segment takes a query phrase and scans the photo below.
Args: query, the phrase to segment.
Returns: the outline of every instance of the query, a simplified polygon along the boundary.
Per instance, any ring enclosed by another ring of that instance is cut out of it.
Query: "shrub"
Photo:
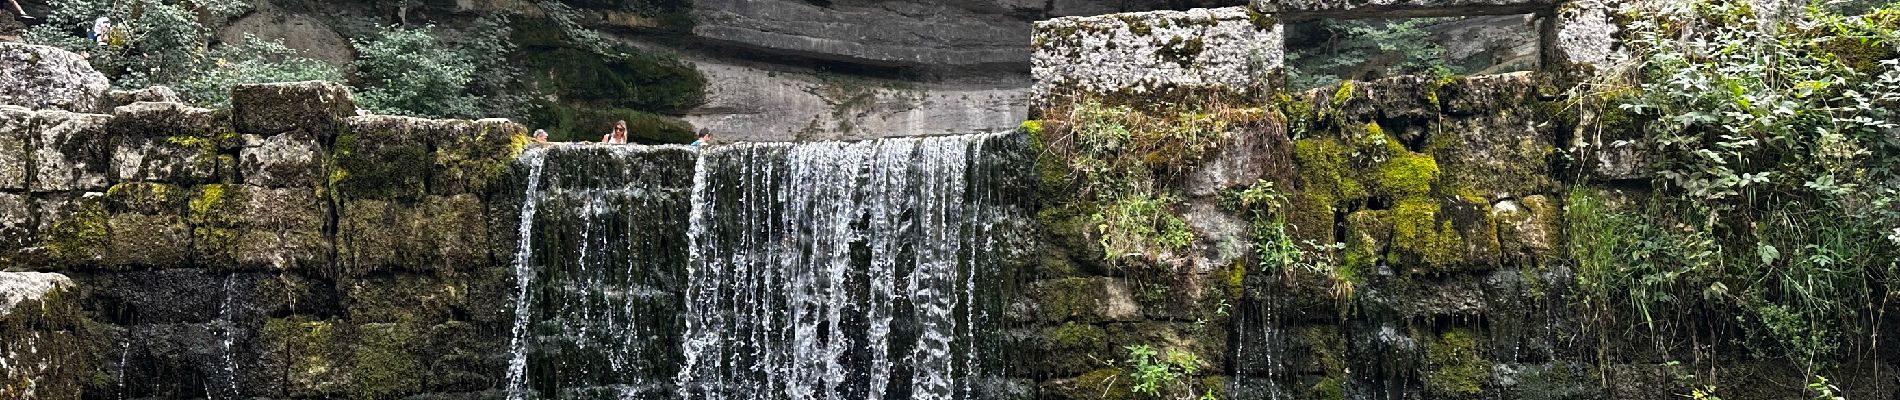
[[[471,117],[480,113],[480,99],[469,92],[477,67],[474,58],[462,51],[443,50],[443,45],[432,32],[433,25],[413,30],[391,25],[373,39],[352,41],[360,56],[356,65],[362,85],[357,97],[364,107],[379,113],[432,117]]]
[[[286,47],[279,41],[265,41],[246,34],[245,42],[235,44],[229,44],[213,49],[204,68],[197,74],[186,77],[174,86],[186,101],[203,106],[216,107],[227,107],[230,99],[230,88],[238,84],[305,81],[312,80],[343,81],[343,73],[338,68],[323,61],[303,57],[295,50]]]

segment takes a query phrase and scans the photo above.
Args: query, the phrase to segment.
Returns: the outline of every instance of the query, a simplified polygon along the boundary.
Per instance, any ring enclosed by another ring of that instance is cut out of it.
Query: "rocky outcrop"
[[[109,84],[105,76],[97,71],[80,55],[52,47],[0,41],[0,105],[15,105],[35,109],[57,109],[80,112],[93,112],[99,108]]]
[[[74,282],[61,274],[30,272],[0,272],[0,383],[0,397],[15,399],[29,399],[78,398],[101,358],[95,348],[102,345],[99,326],[80,312]]]
[[[969,85],[913,83],[895,80],[817,74],[808,71],[708,60],[694,60],[699,70],[707,76],[706,104],[689,112],[686,121],[711,131],[719,141],[792,141],[864,139],[876,137],[1008,132],[1016,127],[1027,110],[1027,91],[1009,82]]]
[[[1259,89],[1284,62],[1283,27],[1271,18],[1239,7],[1175,12],[1171,11],[1057,19],[1038,23],[1034,38],[1036,47],[1032,72],[1037,78],[1030,95],[1037,105],[1061,104],[1067,98],[1108,95],[1139,97],[1159,96],[1171,91],[1208,89],[1244,91]],[[1149,99],[1164,102],[1172,96]]]

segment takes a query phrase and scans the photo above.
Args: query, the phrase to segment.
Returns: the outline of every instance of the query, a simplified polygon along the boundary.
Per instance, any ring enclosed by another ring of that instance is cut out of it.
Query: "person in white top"
[[[601,141],[604,144],[627,144],[627,130],[626,121],[620,120],[615,123],[611,133],[604,135]]]
[[[95,22],[92,29],[91,36],[96,42],[97,46],[106,46],[111,32],[111,20],[107,17],[99,17]]]

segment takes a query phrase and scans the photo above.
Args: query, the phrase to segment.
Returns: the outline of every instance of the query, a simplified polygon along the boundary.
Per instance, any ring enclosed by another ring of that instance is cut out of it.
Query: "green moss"
[[[1337,326],[1327,325],[1313,325],[1299,328],[1295,333],[1299,340],[1308,348],[1303,357],[1310,357],[1310,362],[1318,367],[1323,377],[1311,388],[1312,392],[1307,398],[1328,399],[1344,399],[1346,378],[1349,374],[1346,354],[1345,339]]]
[[[180,207],[186,198],[185,191],[177,186],[155,183],[129,182],[114,185],[107,190],[105,199],[108,211],[148,214],[162,214],[177,215],[182,211]]]
[[[1130,380],[1124,371],[1118,368],[1104,368],[1089,372],[1079,377],[1074,380],[1074,393],[1079,398],[1103,400],[1123,400],[1135,398],[1131,390]]]
[[[1301,189],[1305,192],[1325,195],[1328,204],[1339,202],[1359,202],[1367,197],[1366,189],[1361,185],[1355,170],[1349,163],[1353,151],[1335,139],[1327,138],[1313,138],[1294,141],[1294,158],[1305,186]]]
[[[1488,378],[1490,364],[1482,355],[1477,339],[1471,331],[1461,328],[1445,331],[1429,342],[1426,351],[1426,388],[1428,392],[1442,398],[1451,398],[1471,396],[1481,393],[1485,382]]]
[[[74,208],[70,214],[58,217],[51,226],[46,245],[49,254],[59,263],[70,266],[82,265],[98,261],[109,244],[108,213],[103,201],[96,197],[84,197],[75,200]]]
[[[1408,154],[1402,154],[1392,157],[1378,167],[1377,175],[1378,191],[1383,195],[1394,198],[1411,197],[1427,194],[1431,191],[1431,184],[1437,177],[1440,172],[1434,158],[1426,155],[1406,152]]]
[[[1100,327],[1071,321],[1050,329],[1045,333],[1053,349],[1059,353],[1054,356],[1084,356],[1107,347],[1107,333]]]
[[[418,352],[420,345],[416,328],[400,324],[378,323],[359,325],[350,370],[356,384],[356,398],[369,399],[383,399],[398,398],[420,392],[423,378],[427,372],[423,367]]]
[[[1352,98],[1354,94],[1355,86],[1353,81],[1342,81],[1331,98],[1333,108],[1341,106]]]
[[[1274,29],[1278,22],[1277,18],[1273,15],[1261,12],[1250,6],[1246,10],[1250,23],[1256,28],[1262,30],[1269,30]]]
[[[1115,16],[1127,26],[1129,30],[1137,36],[1144,37],[1152,35],[1153,28],[1149,23],[1138,16],[1125,14]]]
[[[1434,273],[1441,272],[1463,261],[1463,243],[1459,233],[1447,218],[1441,218],[1441,205],[1437,200],[1421,197],[1399,199],[1392,210],[1393,250],[1402,257],[1406,264],[1414,266],[1414,272]]]
[[[287,318],[274,318],[266,321],[259,337],[274,351],[265,354],[280,355],[285,366],[286,390],[295,397],[340,397],[344,382],[340,377],[347,372],[336,357],[336,327],[329,321],[317,320],[307,316],[295,316]]]

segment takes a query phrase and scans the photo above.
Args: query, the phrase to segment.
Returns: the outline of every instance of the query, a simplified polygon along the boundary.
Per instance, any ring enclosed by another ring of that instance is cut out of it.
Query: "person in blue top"
[[[709,129],[705,128],[701,128],[698,132],[697,139],[690,144],[695,147],[698,147],[711,144],[711,135]]]

